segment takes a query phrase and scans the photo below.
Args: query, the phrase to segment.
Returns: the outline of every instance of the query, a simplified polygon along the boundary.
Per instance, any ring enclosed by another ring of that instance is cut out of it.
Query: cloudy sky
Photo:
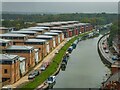
[[[118,0],[103,0],[106,2],[102,2],[102,0],[84,0],[84,3],[83,0],[56,0],[58,2],[54,2],[56,1],[54,0],[34,0],[34,2],[30,0],[16,0],[18,2],[15,2],[15,0],[8,0],[4,0],[4,3],[2,0],[2,11],[17,12],[49,12],[66,13],[77,13],[75,12],[82,13],[97,13],[102,12],[113,13],[117,13],[118,11]]]
[[[15,1],[20,2],[119,2],[119,0],[2,0],[2,2],[17,2]]]

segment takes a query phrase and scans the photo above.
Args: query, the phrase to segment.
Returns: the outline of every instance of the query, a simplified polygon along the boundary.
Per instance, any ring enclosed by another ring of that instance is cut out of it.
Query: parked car
[[[118,56],[117,55],[113,55],[112,58],[112,60],[118,60]]]
[[[13,90],[11,85],[5,85],[7,86],[3,86],[1,90]]]
[[[44,65],[46,69],[50,64],[50,62],[43,62],[43,67]]]
[[[37,70],[36,70],[32,72],[28,75],[28,79],[34,79],[36,75],[37,76],[41,73]]]
[[[101,43],[104,44],[104,42]]]
[[[103,49],[106,49],[107,48],[105,44],[103,47]]]
[[[45,71],[46,68],[44,64],[40,67],[41,72],[42,71]]]
[[[105,53],[109,53],[109,50],[105,50]]]
[[[52,84],[56,82],[56,76],[50,76],[47,80],[48,85],[49,84]]]

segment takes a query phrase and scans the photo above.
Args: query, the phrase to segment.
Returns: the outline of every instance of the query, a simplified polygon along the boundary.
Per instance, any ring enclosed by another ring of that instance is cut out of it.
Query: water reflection
[[[55,85],[54,88],[98,88],[101,86],[101,82],[103,81],[103,78],[106,73],[106,71],[110,71],[109,70],[101,61],[97,51],[97,42],[100,37],[98,37],[96,38],[87,40],[79,42],[76,48],[77,49],[74,49],[70,56],[69,60],[68,61],[67,68],[66,66],[64,73],[62,70],[57,76],[57,80]],[[94,89],[90,89],[92,90],[94,90]],[[89,90],[91,90],[89,89],[87,89]]]

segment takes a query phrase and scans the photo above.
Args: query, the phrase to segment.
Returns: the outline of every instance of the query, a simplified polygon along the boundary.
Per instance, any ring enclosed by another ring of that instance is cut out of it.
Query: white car
[[[1,90],[13,90],[11,85],[5,85],[7,86],[3,86]]]
[[[50,76],[47,80],[48,85],[49,84],[52,84],[56,82],[56,76]]]
[[[105,53],[109,53],[109,50],[105,50]]]
[[[46,68],[43,64],[40,68],[41,71],[45,71]]]

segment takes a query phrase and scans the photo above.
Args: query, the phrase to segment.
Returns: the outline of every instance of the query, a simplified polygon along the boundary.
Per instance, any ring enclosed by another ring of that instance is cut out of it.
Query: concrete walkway
[[[37,69],[41,66],[43,62],[50,62],[53,58],[55,55],[57,49],[59,51],[64,45],[67,41],[67,39],[65,39],[61,44],[56,47],[53,51],[44,58],[42,62],[41,62],[36,66],[34,67],[32,71]],[[18,85],[25,84],[23,83],[30,81],[28,79],[28,75],[30,72],[27,74],[18,81],[10,86],[14,88],[16,88],[20,86]]]

